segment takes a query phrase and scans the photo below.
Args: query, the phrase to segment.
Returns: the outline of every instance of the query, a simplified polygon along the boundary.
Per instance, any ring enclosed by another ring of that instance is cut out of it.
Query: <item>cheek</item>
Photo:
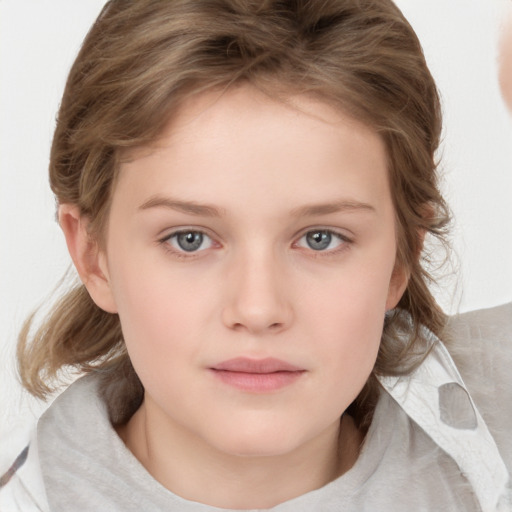
[[[368,253],[367,257],[354,258],[354,263],[330,283],[328,300],[321,303],[318,297],[316,302],[332,320],[329,323],[332,331],[326,339],[332,339],[335,346],[331,348],[333,353],[340,353],[340,359],[350,359],[370,372],[377,354],[381,339],[391,278],[395,261],[395,249],[394,240],[390,235],[389,242],[376,245],[375,250]],[[356,367],[349,367],[350,370]]]
[[[361,294],[355,294],[351,299],[349,295],[341,299],[333,300],[323,308],[316,311],[312,310],[312,314],[323,320],[317,324],[317,333],[318,339],[324,339],[324,360],[331,360],[334,365],[343,366],[348,372],[371,371],[377,354],[382,334],[385,311],[385,297],[377,298],[375,294],[369,293]]]
[[[190,283],[183,279],[179,272],[171,273],[168,265],[163,265],[157,261],[148,261],[134,253],[128,258],[112,253],[112,261],[116,261],[116,266],[111,275],[111,283],[128,352],[135,366],[162,366],[169,369],[176,359],[176,355],[186,351],[191,352],[196,348],[190,339],[199,327],[199,317],[204,314],[202,302],[202,295],[197,293],[196,283]]]
[[[325,308],[311,309],[309,313],[322,321],[315,323],[316,328],[308,332],[308,339],[318,340],[315,351],[315,365],[321,376],[321,392],[314,395],[317,416],[335,421],[360,393],[372,372],[377,356],[381,339],[384,320],[384,313],[380,301],[377,305],[372,297],[366,296],[364,301],[359,294],[358,301],[345,299],[324,303]]]
[[[324,363],[336,373],[343,369],[343,380],[357,382],[356,386],[362,386],[374,365],[381,339],[390,279],[394,259],[390,258],[386,261],[362,263],[352,267],[346,272],[341,272],[327,283],[317,288],[303,308],[301,313],[304,318],[310,318],[311,322],[305,322],[304,328],[309,329],[308,338],[323,340],[320,346]]]
[[[196,383],[190,381],[190,367],[195,368],[200,360],[202,346],[201,341],[205,337],[200,335],[202,327],[198,324],[202,310],[199,305],[193,302],[188,293],[180,293],[178,289],[173,289],[174,285],[160,279],[154,280],[149,279],[138,283],[126,279],[118,291],[123,297],[120,301],[119,314],[126,347],[134,369],[143,383],[146,390],[163,404],[179,402],[185,382],[189,393],[193,393]]]
[[[313,283],[311,287],[313,291],[308,306],[316,310],[319,315],[323,314],[332,318],[337,318],[348,326],[365,329],[377,319],[383,319],[385,311],[395,259],[393,246],[388,252],[377,250],[368,256],[360,257],[356,254],[347,266],[341,265],[339,269],[327,275],[325,279]]]

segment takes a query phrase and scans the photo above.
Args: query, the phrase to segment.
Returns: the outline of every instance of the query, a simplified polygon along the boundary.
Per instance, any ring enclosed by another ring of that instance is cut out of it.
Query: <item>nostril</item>
[[[282,328],[283,324],[279,322],[278,322],[268,325],[267,329],[270,331],[278,331]],[[236,331],[241,331],[247,329],[247,326],[242,323],[239,322],[232,324],[232,329]],[[251,330],[250,326],[248,330]],[[259,330],[261,329],[256,329]]]

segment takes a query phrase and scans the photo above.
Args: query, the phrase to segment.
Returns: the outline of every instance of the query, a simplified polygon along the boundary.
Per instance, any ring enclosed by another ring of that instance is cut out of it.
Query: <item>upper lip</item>
[[[255,359],[244,357],[237,357],[239,358],[230,359],[220,363],[212,367],[213,370],[226,371],[245,373],[263,374],[279,372],[293,372],[304,371],[304,369],[278,359],[273,358]]]

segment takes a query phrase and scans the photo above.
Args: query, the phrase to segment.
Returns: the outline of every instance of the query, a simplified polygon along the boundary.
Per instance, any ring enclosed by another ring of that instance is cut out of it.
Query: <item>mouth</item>
[[[281,360],[272,358],[261,359],[241,358],[235,358],[218,364],[208,369],[213,373],[213,375],[223,383],[243,391],[255,393],[266,393],[276,391],[294,383],[307,372],[306,370]]]

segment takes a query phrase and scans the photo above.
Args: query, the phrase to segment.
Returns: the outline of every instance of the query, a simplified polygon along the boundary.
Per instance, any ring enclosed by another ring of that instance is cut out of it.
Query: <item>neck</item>
[[[346,415],[323,435],[305,443],[290,453],[268,456],[245,456],[228,454],[217,450],[187,431],[183,431],[179,426],[158,422],[144,402],[127,424],[118,428],[118,433],[127,446],[151,475],[165,487],[183,498],[221,508],[234,509],[269,508],[321,487],[333,480],[351,468],[357,459],[363,436],[357,429],[351,417]]]

